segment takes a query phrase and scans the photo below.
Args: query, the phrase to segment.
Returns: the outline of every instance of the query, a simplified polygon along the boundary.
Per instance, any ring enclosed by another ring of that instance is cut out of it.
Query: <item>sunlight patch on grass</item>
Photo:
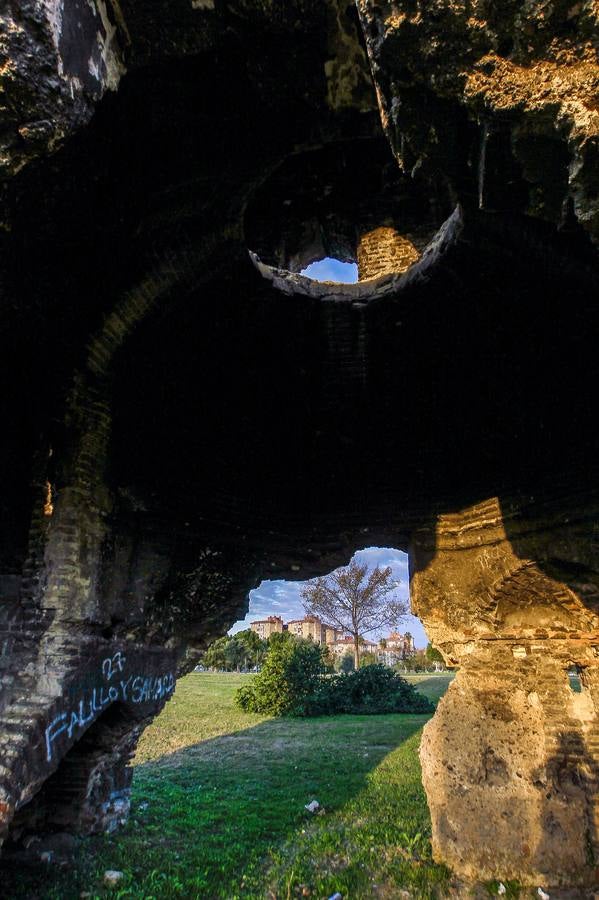
[[[237,709],[234,704],[234,694],[240,685],[246,683],[248,676],[203,673],[190,675],[178,681],[174,695],[161,714],[146,730],[140,740],[133,764],[138,765],[167,756],[186,748],[222,735],[236,735],[266,720],[268,716],[245,713]]]
[[[345,897],[396,897],[399,888],[407,889],[413,897],[441,896],[449,878],[448,870],[432,862],[430,846],[430,821],[420,780],[417,753],[420,736],[419,730],[387,755],[367,777],[365,787],[341,809],[312,820],[298,837],[273,852],[267,882],[273,896],[281,896],[285,886],[288,896],[329,896],[338,891]]]

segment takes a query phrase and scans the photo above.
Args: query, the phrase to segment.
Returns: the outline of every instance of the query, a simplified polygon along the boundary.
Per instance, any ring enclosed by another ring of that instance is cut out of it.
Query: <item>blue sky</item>
[[[301,601],[302,581],[262,581],[259,587],[250,592],[250,600],[249,611],[245,618],[236,622],[230,630],[229,634],[248,628],[251,621],[271,615],[280,615],[284,621],[303,617],[304,612]],[[398,594],[409,603],[407,554],[401,551],[388,548],[371,547],[357,552],[355,556],[361,562],[367,562],[372,567],[379,565],[392,567],[394,578],[400,583]],[[426,646],[428,640],[421,623],[416,617],[409,615],[401,625],[399,630],[403,632],[408,631],[413,635],[416,647],[421,648]],[[379,636],[375,631],[370,637]]]
[[[356,263],[345,263],[335,259],[327,257],[311,264],[300,273],[318,281],[330,281],[340,283],[356,283],[358,280],[358,271]]]

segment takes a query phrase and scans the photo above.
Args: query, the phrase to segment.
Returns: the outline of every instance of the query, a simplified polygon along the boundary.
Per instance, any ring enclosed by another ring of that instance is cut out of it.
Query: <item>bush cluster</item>
[[[280,639],[271,643],[262,671],[253,679],[252,683],[239,689],[235,700],[243,710],[278,715],[305,716],[328,715],[343,713],[362,714],[391,713],[426,713],[434,711],[434,705],[410,684],[390,669],[380,664],[368,665],[354,672],[331,675],[331,668],[326,659],[326,651],[311,642],[281,634]]]
[[[253,680],[251,684],[241,687],[236,693],[236,702],[243,710],[276,715],[302,715],[301,710],[308,700],[318,689],[321,676],[330,670],[325,649],[309,641],[298,639],[287,633],[272,635],[269,641],[269,648],[261,671]]]
[[[434,705],[423,695],[419,694],[413,686],[390,669],[380,664],[370,664],[348,674],[343,673],[333,678],[321,680],[316,691],[306,700],[304,715],[322,715],[343,713],[354,714],[409,713],[426,713],[434,711]]]

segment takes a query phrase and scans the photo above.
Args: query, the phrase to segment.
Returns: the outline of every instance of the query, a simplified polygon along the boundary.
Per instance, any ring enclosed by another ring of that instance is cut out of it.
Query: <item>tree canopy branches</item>
[[[397,584],[392,578],[392,568],[378,566],[369,570],[368,564],[360,564],[353,558],[348,566],[339,569],[328,575],[310,582],[303,588],[301,596],[306,613],[322,619],[353,637],[357,666],[360,659],[360,638],[362,634],[384,626],[395,628],[407,611],[407,604],[396,595]]]

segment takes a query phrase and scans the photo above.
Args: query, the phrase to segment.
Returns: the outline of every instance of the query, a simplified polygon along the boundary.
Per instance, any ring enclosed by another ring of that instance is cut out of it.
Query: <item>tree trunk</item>
[[[354,639],[355,657],[355,665],[357,671],[360,666],[360,655],[359,638],[357,635]]]

